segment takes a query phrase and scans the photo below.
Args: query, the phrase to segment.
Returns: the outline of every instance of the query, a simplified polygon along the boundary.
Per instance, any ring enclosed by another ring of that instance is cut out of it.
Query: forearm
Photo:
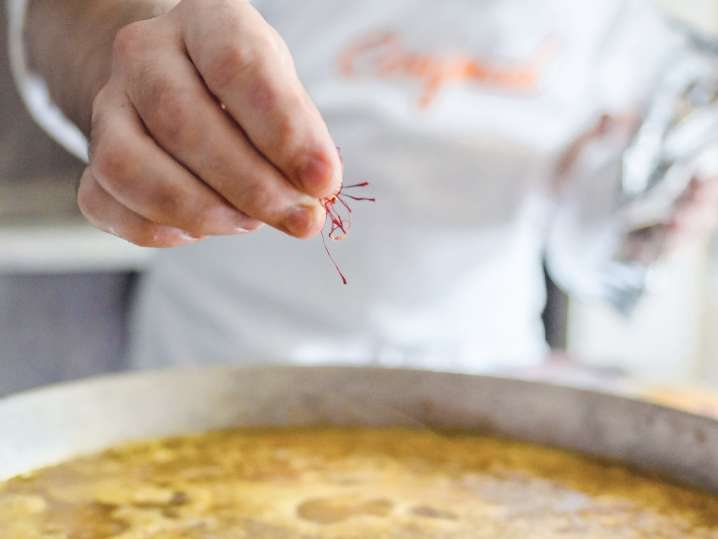
[[[53,99],[69,119],[75,123],[85,134],[89,134],[92,111],[92,101],[109,76],[112,59],[112,43],[117,30],[132,22],[154,17],[168,11],[177,4],[179,0],[30,0],[25,35],[25,41],[30,67],[44,78]]]

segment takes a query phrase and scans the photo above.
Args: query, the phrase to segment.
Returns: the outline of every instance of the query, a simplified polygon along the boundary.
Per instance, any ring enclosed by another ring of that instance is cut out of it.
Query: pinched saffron
[[[326,212],[326,222],[325,227],[322,231],[322,239],[325,251],[336,269],[344,285],[348,284],[348,280],[331,252],[328,245],[327,240],[339,241],[345,239],[351,229],[352,223],[352,209],[349,201],[357,201],[376,202],[376,198],[371,197],[359,196],[346,192],[350,190],[365,188],[369,186],[369,182],[364,182],[343,186],[337,194],[321,200]]]

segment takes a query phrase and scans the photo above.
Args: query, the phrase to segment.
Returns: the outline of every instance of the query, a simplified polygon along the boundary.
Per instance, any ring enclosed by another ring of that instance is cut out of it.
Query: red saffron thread
[[[376,202],[376,199],[372,197],[365,197],[348,194],[344,191],[351,189],[365,188],[369,186],[369,182],[362,182],[353,185],[343,186],[336,195],[323,199],[322,202],[326,212],[326,220],[325,229],[322,230],[322,239],[324,248],[328,256],[338,273],[344,285],[348,285],[348,280],[331,252],[328,245],[327,240],[340,241],[346,238],[352,226],[352,209],[347,200],[372,202]],[[339,211],[340,207],[346,211],[344,215]],[[330,228],[328,234],[325,233],[326,228]]]

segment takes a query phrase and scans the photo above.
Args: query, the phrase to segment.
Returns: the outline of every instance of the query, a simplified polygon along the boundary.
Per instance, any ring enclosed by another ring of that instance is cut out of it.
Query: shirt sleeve
[[[7,12],[9,24],[8,33],[9,43],[8,47],[12,74],[22,99],[33,119],[54,139],[69,152],[84,161],[88,161],[88,144],[85,136],[62,112],[52,101],[45,81],[29,69],[23,38],[28,0],[7,0]]]

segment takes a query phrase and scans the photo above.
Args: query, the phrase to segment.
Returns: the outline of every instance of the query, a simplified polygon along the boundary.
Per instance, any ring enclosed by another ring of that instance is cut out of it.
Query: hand
[[[668,234],[665,246],[668,252],[688,243],[703,241],[718,228],[718,175],[705,178],[693,178],[686,192],[676,205],[675,210],[667,225]],[[626,145],[638,126],[638,117],[634,115],[611,116],[604,113],[599,119],[597,123],[588,130],[580,134],[566,149],[559,160],[554,188],[558,191],[569,182],[577,162],[590,145],[598,142],[607,137],[613,137],[617,140],[625,140]],[[663,223],[660,229],[667,230]]]
[[[692,180],[685,194],[678,203],[670,224],[670,232],[669,241],[672,247],[677,247],[682,244],[706,240],[718,227],[718,176],[708,178]]]
[[[285,43],[247,0],[184,0],[165,15],[123,26],[114,39],[111,75],[93,101],[90,162],[81,179],[77,200],[83,213],[92,224],[141,246],[168,247],[194,242],[206,236],[237,234],[257,229],[263,222],[296,237],[311,237],[320,231],[326,215],[319,199],[338,192],[341,182],[341,162],[327,127],[299,81]]]

